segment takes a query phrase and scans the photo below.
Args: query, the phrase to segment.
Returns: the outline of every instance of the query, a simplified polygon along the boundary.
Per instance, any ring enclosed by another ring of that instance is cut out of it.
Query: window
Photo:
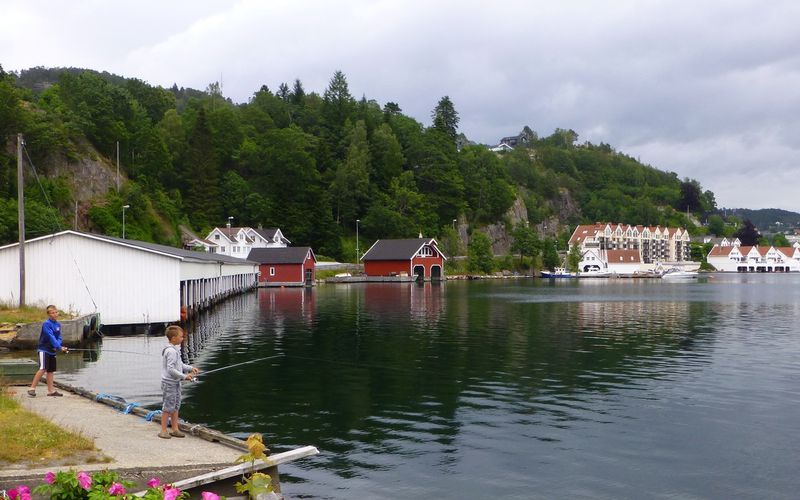
[[[269,271],[269,275],[271,276],[275,276],[275,267],[270,267]]]
[[[214,238],[215,240],[219,240],[219,234],[215,234]]]
[[[428,246],[424,246],[420,251],[420,255],[423,256],[433,256],[434,254],[433,250],[432,248]]]

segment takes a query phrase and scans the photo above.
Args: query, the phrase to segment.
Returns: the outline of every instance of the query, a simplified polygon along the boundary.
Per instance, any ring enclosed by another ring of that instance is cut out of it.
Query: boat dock
[[[26,387],[11,387],[10,391],[22,407],[47,419],[66,430],[79,433],[95,442],[96,453],[68,460],[68,465],[4,464],[0,473],[0,490],[8,490],[22,483],[32,487],[43,483],[47,471],[77,470],[89,472],[108,469],[116,471],[123,479],[132,481],[143,491],[149,478],[158,477],[164,482],[179,484],[189,490],[192,498],[199,498],[200,492],[205,490],[228,496],[238,496],[232,488],[233,481],[240,479],[243,473],[262,470],[273,478],[273,488],[280,493],[280,482],[277,468],[279,464],[317,454],[317,448],[306,446],[283,453],[273,454],[267,453],[269,459],[251,464],[235,464],[236,459],[247,452],[246,442],[202,426],[181,422],[181,429],[188,435],[182,439],[162,439],[157,436],[161,423],[157,414],[150,422],[144,418],[149,411],[103,395],[96,395],[82,389],[55,382],[65,396],[58,398],[45,397],[45,391],[40,387],[36,398],[27,397]]]

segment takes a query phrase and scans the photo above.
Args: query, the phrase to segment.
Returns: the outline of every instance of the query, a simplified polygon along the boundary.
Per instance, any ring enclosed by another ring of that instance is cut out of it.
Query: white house
[[[245,259],[253,248],[285,248],[291,243],[278,228],[269,228],[233,227],[215,227],[204,240],[196,241],[199,245],[205,247],[207,251],[231,256]]]
[[[793,247],[769,247],[730,245],[725,246],[715,245],[707,256],[707,262],[719,271],[728,272],[800,272],[800,249]]]
[[[609,250],[606,252],[607,258],[607,271],[611,273],[622,274],[634,274],[640,271],[641,263],[641,257],[637,249],[620,249],[618,250]]]
[[[25,241],[25,303],[31,305],[55,304],[63,310],[78,314],[100,313],[102,324],[113,325],[170,322],[180,320],[181,308],[196,309],[207,307],[217,299],[257,286],[258,264],[222,255],[197,252],[149,243],[71,231],[62,232]],[[20,294],[19,243],[0,247],[0,302],[18,304]]]
[[[578,266],[578,270],[583,273],[590,272],[607,272],[607,261],[600,255],[600,251],[596,249],[590,249],[583,252],[581,260]]]

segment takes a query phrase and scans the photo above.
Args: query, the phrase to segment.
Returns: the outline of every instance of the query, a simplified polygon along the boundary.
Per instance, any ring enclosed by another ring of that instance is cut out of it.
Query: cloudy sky
[[[34,66],[71,66],[103,70],[160,85],[205,89],[210,82],[221,81],[224,95],[243,103],[265,83],[272,90],[299,77],[307,91],[323,92],[335,70],[344,71],[354,97],[397,102],[405,113],[429,126],[430,113],[441,96],[449,95],[461,117],[460,130],[472,140],[490,145],[528,125],[540,135],[549,135],[556,127],[575,129],[581,141],[602,142],[657,168],[693,178],[715,193],[719,207],[778,208],[800,211],[800,1],[703,0],[696,2],[678,0],[472,1],[466,0],[322,1],[298,0],[86,1],[0,0],[0,62],[5,70],[17,71]]]

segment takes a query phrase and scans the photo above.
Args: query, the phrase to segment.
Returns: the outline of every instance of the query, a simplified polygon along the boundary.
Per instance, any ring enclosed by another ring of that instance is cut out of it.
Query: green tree
[[[350,143],[346,159],[338,167],[331,189],[335,203],[336,215],[336,221],[354,225],[356,219],[360,217],[367,203],[369,194],[369,180],[370,158],[366,128],[364,122],[359,120],[352,129]]]
[[[345,140],[345,125],[348,120],[352,120],[355,110],[355,101],[349,91],[348,83],[343,72],[337,70],[331,79],[328,88],[324,91],[321,111],[322,125],[322,138],[333,155],[333,159],[344,159],[348,146]]]
[[[738,238],[743,246],[752,246],[758,244],[761,237],[760,233],[749,219],[745,219],[743,224],[734,235],[734,237]]]
[[[572,245],[567,255],[567,267],[570,272],[575,272],[579,271],[579,266],[582,259],[582,254],[579,245]]]
[[[775,233],[772,238],[771,245],[777,247],[790,247],[791,245],[786,236],[782,233]]]
[[[716,236],[723,236],[725,231],[725,223],[721,216],[715,214],[709,216],[707,221],[708,229],[710,233]]]
[[[487,235],[479,231],[474,231],[471,236],[467,252],[467,267],[472,272],[481,272],[487,274],[492,272],[494,265],[494,260],[492,250],[491,241]]]
[[[432,112],[433,128],[443,133],[453,141],[455,141],[457,134],[459,119],[458,113],[448,95],[441,98]]]
[[[464,187],[464,196],[469,212],[469,219],[478,222],[490,223],[499,220],[502,216],[513,204],[515,195],[507,174],[497,156],[483,147],[467,146],[461,150],[458,156],[458,164]]]
[[[537,233],[529,227],[528,223],[524,224],[520,223],[513,228],[511,235],[513,239],[510,250],[516,252],[520,255],[520,264],[525,257],[530,258],[532,264],[539,254],[540,246],[540,242]]]
[[[401,173],[404,162],[401,145],[395,136],[391,128],[388,124],[382,124],[375,131],[370,141],[371,166],[370,177],[372,181],[380,190],[385,191],[389,188],[391,181]]]
[[[550,271],[554,271],[555,268],[561,266],[561,260],[558,254],[555,240],[549,238],[545,240],[543,247],[543,266]]]
[[[222,219],[220,181],[218,161],[213,146],[211,131],[207,122],[205,110],[201,108],[196,121],[194,129],[189,138],[182,171],[184,205],[196,230],[216,226]]]

